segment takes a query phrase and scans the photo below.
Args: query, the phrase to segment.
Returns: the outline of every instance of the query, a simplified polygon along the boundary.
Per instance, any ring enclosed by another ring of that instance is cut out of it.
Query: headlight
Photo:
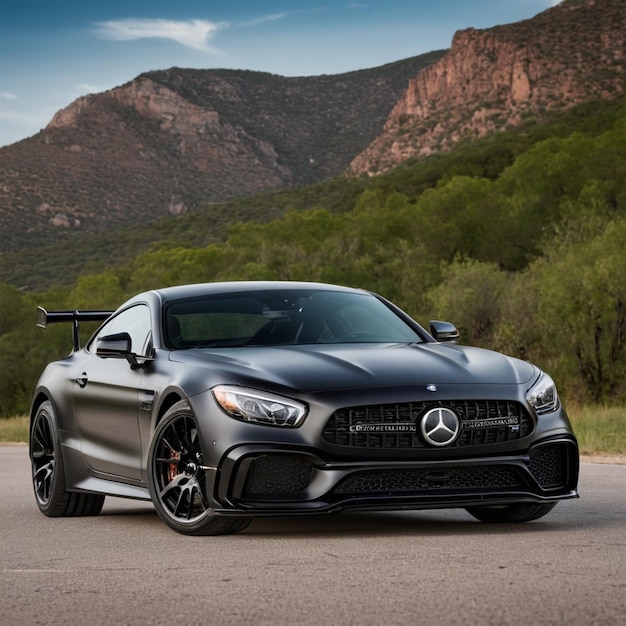
[[[212,389],[215,398],[222,409],[230,416],[243,421],[266,425],[286,427],[298,427],[304,419],[307,409],[306,405],[280,396],[236,386],[220,385]]]
[[[541,373],[540,377],[527,394],[527,399],[538,415],[549,413],[555,411],[559,406],[559,399],[554,381],[546,373]]]

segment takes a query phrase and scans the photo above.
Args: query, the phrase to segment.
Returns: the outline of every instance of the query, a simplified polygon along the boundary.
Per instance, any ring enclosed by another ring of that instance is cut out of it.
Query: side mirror
[[[430,332],[435,339],[440,342],[454,342],[458,340],[460,336],[458,330],[454,324],[445,321],[431,320],[430,323]]]
[[[131,353],[131,338],[129,334],[125,332],[105,336],[98,339],[96,347],[96,355],[105,358],[128,358]]]
[[[130,335],[126,332],[121,332],[99,338],[96,345],[96,355],[105,358],[122,358],[127,360],[130,365],[131,369],[135,370],[143,367],[152,359],[148,357],[141,357],[141,363],[138,359],[137,355],[131,351],[132,342]]]

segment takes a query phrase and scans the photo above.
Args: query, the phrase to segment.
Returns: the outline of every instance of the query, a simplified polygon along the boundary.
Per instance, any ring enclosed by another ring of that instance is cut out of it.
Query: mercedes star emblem
[[[450,409],[443,407],[438,407],[429,410],[423,417],[421,423],[421,431],[427,443],[438,447],[449,445],[456,439],[460,431],[460,422],[457,414]]]

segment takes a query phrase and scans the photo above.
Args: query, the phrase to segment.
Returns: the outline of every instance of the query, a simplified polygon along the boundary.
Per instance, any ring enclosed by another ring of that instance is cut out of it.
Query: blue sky
[[[39,133],[57,112],[84,94],[101,92],[126,83],[145,71],[165,69],[175,66],[186,68],[225,68],[263,71],[288,76],[334,74],[373,67],[439,49],[449,48],[454,31],[470,27],[483,28],[527,19],[556,4],[557,0],[73,0],[0,0],[0,147]]]

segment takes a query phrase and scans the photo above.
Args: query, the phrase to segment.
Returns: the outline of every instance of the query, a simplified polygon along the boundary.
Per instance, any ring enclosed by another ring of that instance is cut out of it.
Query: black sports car
[[[67,358],[48,364],[37,385],[31,411],[30,455],[35,496],[40,510],[48,516],[94,515],[100,512],[106,495],[151,500],[163,521],[178,532],[193,535],[213,535],[243,531],[254,517],[332,513],[347,509],[384,510],[462,508],[484,522],[525,522],[547,514],[559,500],[577,497],[578,445],[551,378],[532,364],[491,351],[457,345],[458,332],[451,323],[432,321],[430,333],[385,298],[362,290],[316,283],[274,282],[233,282],[173,287],[141,293],[114,311],[39,311],[39,323],[72,322],[75,348]],[[81,348],[78,324],[85,320],[105,321]]]

